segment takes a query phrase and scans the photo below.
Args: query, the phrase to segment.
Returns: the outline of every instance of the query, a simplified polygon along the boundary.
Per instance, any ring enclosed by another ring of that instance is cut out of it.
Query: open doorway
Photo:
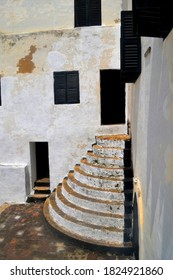
[[[45,178],[49,178],[49,157],[48,142],[30,142],[30,149],[31,167],[31,175],[32,185],[34,185],[35,181],[41,179]]]
[[[100,73],[101,101],[101,124],[103,125],[124,124],[125,124],[125,83],[122,83],[120,79],[120,70],[101,70]]]
[[[35,143],[36,161],[36,170],[37,180],[44,178],[49,178],[49,157],[48,146],[48,142],[37,142]]]

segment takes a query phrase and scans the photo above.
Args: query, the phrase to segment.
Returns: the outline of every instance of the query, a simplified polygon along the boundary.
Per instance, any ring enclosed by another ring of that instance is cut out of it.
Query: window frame
[[[74,14],[75,12],[74,20],[75,18],[74,26],[77,27],[97,26],[101,26],[102,24],[102,2],[101,0],[74,0]],[[100,5],[97,5],[97,1],[98,3]],[[81,1],[81,5],[80,6],[80,1]]]
[[[73,70],[75,71],[56,71],[53,73],[54,81],[54,103],[55,105],[72,104],[79,104],[80,102],[79,82],[79,71]],[[59,92],[59,97],[58,95]]]

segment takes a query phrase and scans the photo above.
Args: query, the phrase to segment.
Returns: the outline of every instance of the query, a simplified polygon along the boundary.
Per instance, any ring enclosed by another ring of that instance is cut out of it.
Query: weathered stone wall
[[[2,83],[2,106],[0,106],[0,165],[6,164],[11,166],[20,165],[26,166],[29,179],[23,184],[18,181],[20,188],[28,194],[33,185],[35,173],[31,165],[33,152],[31,143],[39,141],[47,141],[49,145],[49,156],[51,187],[53,189],[82,156],[95,140],[95,135],[106,133],[121,133],[126,132],[126,125],[114,126],[101,126],[100,113],[100,69],[120,69],[120,49],[119,42],[120,25],[119,20],[121,1],[102,1],[103,24],[107,26],[73,28],[74,24],[73,11],[73,1],[41,1],[42,5],[39,9],[40,1],[26,1],[2,1],[0,22],[1,30],[0,43],[1,57],[0,71]],[[53,72],[75,70],[79,71],[80,93],[80,104],[64,105],[54,105]],[[13,187],[8,179],[5,184],[6,191],[12,193]],[[0,195],[3,202],[4,185],[0,183]],[[15,197],[15,202],[19,198]],[[13,17],[9,18],[11,13]]]
[[[140,258],[145,259],[173,259],[173,238],[172,240],[173,224],[172,218],[173,210],[173,125],[173,62],[172,58],[173,42],[173,30],[165,40],[154,38],[142,38],[142,73],[133,87],[132,100],[132,131],[133,155],[134,175],[137,179],[137,187],[139,195],[139,214],[140,236]]]

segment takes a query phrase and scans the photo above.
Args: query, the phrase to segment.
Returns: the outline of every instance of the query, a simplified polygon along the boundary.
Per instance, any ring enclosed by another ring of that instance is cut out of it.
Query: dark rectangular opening
[[[125,83],[121,82],[120,75],[120,70],[101,70],[100,72],[100,76],[101,98],[101,124],[104,125],[121,124],[125,124]]]
[[[101,0],[76,0],[74,1],[75,7],[75,27],[92,26],[102,25],[101,24]]]
[[[49,178],[49,155],[48,146],[48,142],[36,142],[35,144],[36,162],[36,174],[37,180],[40,179],[45,178]]]
[[[54,72],[54,103],[57,104],[73,104],[80,103],[79,88],[79,72],[77,71],[63,71],[61,72]]]
[[[133,15],[132,11],[122,11],[121,14],[121,30],[120,49],[120,53],[121,61],[120,59],[121,67],[121,79],[123,82],[130,83],[134,83],[139,76],[141,72],[141,41],[139,36],[134,35],[133,22]]]

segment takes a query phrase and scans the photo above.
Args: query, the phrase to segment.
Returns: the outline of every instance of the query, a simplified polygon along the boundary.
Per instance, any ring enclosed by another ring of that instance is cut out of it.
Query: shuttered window
[[[67,72],[54,72],[54,103],[57,104],[71,104],[80,103],[79,92],[79,75],[78,71],[69,71]]]
[[[90,26],[94,26],[101,25],[101,0],[75,0],[75,27]]]
[[[121,66],[121,77],[122,81],[127,82],[135,82],[139,75],[141,71],[141,45],[140,38],[139,36],[135,36],[133,30],[133,15],[132,11],[122,11],[121,14]]]
[[[172,7],[172,1],[168,0],[133,0],[133,9],[134,21],[135,33],[141,35],[139,36],[154,37],[160,37],[165,38],[171,30],[173,26]]]

